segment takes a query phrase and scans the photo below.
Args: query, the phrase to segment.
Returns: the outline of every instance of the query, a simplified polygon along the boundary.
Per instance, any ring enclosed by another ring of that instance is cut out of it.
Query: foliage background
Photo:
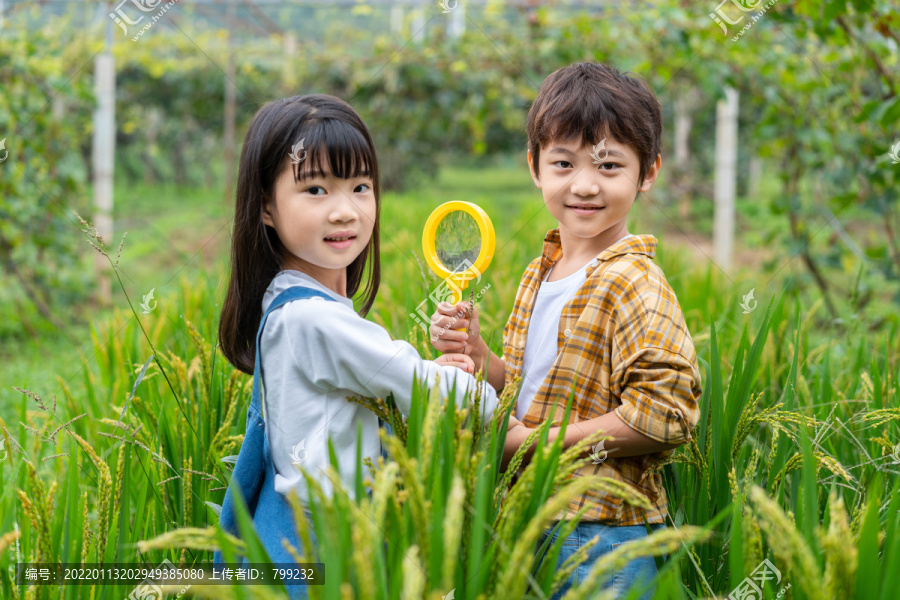
[[[499,241],[482,307],[484,331],[496,352],[520,275],[552,223],[524,166],[524,117],[544,76],[575,60],[603,60],[645,77],[664,105],[663,173],[650,194],[642,195],[629,221],[629,231],[655,234],[661,243],[658,259],[679,299],[704,367],[710,431],[702,445],[680,449],[678,463],[661,466],[671,491],[671,526],[696,525],[713,531],[712,541],[683,552],[665,578],[659,597],[725,596],[766,555],[783,567],[794,597],[887,598],[896,585],[896,514],[898,357],[898,172],[888,152],[898,142],[900,19],[895,1],[778,1],[735,43],[709,18],[713,3],[668,1],[606,5],[465,3],[466,32],[454,39],[438,6],[424,5],[425,40],[413,39],[414,15],[407,9],[401,31],[391,32],[391,5],[359,3],[335,7],[241,2],[230,20],[222,8],[183,0],[136,43],[116,33],[116,160],[115,248],[128,230],[111,308],[95,303],[94,251],[72,210],[91,220],[92,71],[109,11],[102,3],[52,4],[6,2],[0,48],[0,136],[10,154],[0,166],[0,349],[4,362],[0,404],[5,458],[0,464],[0,586],[17,556],[99,560],[196,561],[204,556],[203,544],[175,540],[139,548],[138,542],[215,522],[207,502],[221,503],[222,456],[235,453],[243,427],[240,377],[214,352],[217,312],[227,279],[228,231],[234,201],[225,197],[224,99],[229,51],[235,55],[237,147],[255,110],[268,100],[308,92],[333,93],[353,103],[374,134],[385,179],[382,287],[371,318],[433,356],[409,314],[437,283],[420,270],[420,230],[432,208],[452,198],[478,202],[494,219]],[[727,85],[740,91],[736,268],[724,272],[711,257],[715,106]],[[690,156],[682,165],[673,161],[675,102],[685,102],[691,117]],[[126,431],[115,425],[149,356],[156,356],[130,402]],[[428,593],[447,593],[444,577],[465,576],[462,570],[427,581]],[[159,309],[141,314],[138,301],[153,288]],[[752,289],[759,307],[745,315],[739,304]],[[422,538],[397,537],[404,556]]]

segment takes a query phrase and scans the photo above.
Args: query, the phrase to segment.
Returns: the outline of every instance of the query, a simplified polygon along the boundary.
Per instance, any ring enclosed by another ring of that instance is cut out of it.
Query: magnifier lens
[[[480,252],[482,240],[478,224],[473,217],[464,211],[457,210],[447,214],[439,223],[435,237],[435,249],[439,260],[448,271],[455,272],[462,272],[473,266]]]

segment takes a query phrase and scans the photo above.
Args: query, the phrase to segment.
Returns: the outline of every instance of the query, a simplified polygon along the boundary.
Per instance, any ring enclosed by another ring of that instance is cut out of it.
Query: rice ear
[[[794,524],[793,520],[787,516],[775,500],[771,499],[762,488],[752,485],[750,492],[750,497],[758,511],[761,529],[765,532],[767,541],[774,556],[779,563],[787,565],[793,575],[791,582],[796,582],[809,599],[821,597],[821,588],[822,576],[815,558],[803,537]]]
[[[832,490],[829,496],[829,504],[830,520],[827,532],[820,531],[820,539],[825,558],[825,567],[824,588],[826,592],[825,597],[832,598],[853,598],[856,588],[856,579],[858,563],[858,548],[856,536],[850,526],[844,503],[843,498]]]

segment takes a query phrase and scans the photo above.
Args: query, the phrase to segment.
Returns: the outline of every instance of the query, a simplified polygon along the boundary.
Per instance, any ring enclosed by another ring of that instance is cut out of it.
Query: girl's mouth
[[[337,236],[333,237],[325,238],[325,243],[334,248],[341,249],[349,248],[353,243],[356,238],[356,235],[349,235],[347,236]]]

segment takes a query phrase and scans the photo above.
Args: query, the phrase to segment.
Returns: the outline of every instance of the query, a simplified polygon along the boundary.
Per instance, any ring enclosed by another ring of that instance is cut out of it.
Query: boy
[[[646,511],[595,489],[568,505],[568,518],[587,505],[589,509],[559,555],[558,566],[596,535],[599,541],[554,599],[585,578],[596,560],[621,543],[646,536],[645,518],[653,530],[663,527],[668,505],[659,472],[641,480],[649,465],[691,439],[690,432],[698,421],[701,384],[694,347],[676,298],[660,268],[652,262],[658,241],[651,235],[630,235],[625,220],[639,192],[649,191],[661,168],[661,105],[645,83],[600,63],[577,63],[555,71],[542,84],[527,119],[528,163],[535,185],[541,189],[545,205],[560,225],[545,235],[542,256],[531,262],[525,270],[503,338],[503,358],[495,356],[481,337],[476,307],[470,323],[465,317],[449,324],[469,303],[441,304],[432,320],[431,336],[445,330],[433,346],[439,351],[469,353],[480,370],[489,362],[486,378],[499,393],[514,376],[524,375],[504,450],[505,465],[532,431],[550,418],[558,426],[574,382],[574,402],[563,444],[567,448],[598,429],[613,437],[594,447],[594,460],[575,474],[607,476],[634,486],[649,498],[653,509]],[[647,582],[657,573],[653,557],[633,560],[609,582],[622,595],[635,581]],[[550,442],[558,436],[559,427],[550,429]]]

